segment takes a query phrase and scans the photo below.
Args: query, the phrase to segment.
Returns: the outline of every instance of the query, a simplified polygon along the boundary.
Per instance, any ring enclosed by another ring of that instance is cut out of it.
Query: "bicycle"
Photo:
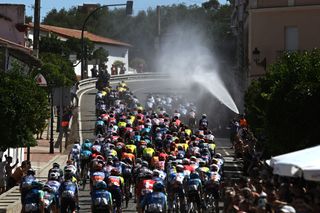
[[[181,212],[180,211],[180,207],[181,209],[180,204],[180,198],[178,193],[174,193],[174,198],[172,204],[172,212],[177,213]]]
[[[88,170],[88,164],[87,162],[84,166],[82,171],[81,172],[82,187],[82,190],[85,190],[86,182],[87,182]]]

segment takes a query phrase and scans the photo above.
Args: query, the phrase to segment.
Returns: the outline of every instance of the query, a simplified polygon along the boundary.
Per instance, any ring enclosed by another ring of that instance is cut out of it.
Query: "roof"
[[[81,39],[81,30],[66,28],[48,25],[41,24],[40,26],[40,30],[57,34],[63,37],[70,38],[76,38]],[[86,38],[93,42],[98,43],[106,44],[111,45],[120,46],[131,47],[131,45],[127,43],[112,39],[93,34],[87,31],[84,31],[84,38]],[[29,23],[28,26],[32,28],[33,28],[33,23]]]
[[[41,65],[41,61],[32,55],[32,49],[28,48],[24,46],[0,37],[0,46],[2,46],[8,49],[10,54],[16,58],[27,64],[29,64],[37,66]]]

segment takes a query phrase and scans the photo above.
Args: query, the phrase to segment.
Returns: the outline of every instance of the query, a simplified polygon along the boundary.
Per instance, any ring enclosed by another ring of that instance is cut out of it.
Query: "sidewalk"
[[[55,116],[53,129],[54,129],[53,133],[54,143],[54,154],[49,153],[50,149],[50,145],[49,140],[45,139],[47,137],[47,133],[50,133],[50,131],[45,131],[43,135],[43,139],[41,139],[37,140],[38,145],[34,147],[30,147],[30,159],[32,167],[32,168],[36,170],[36,176],[41,179],[47,177],[48,171],[52,166],[53,163],[55,162],[59,163],[62,167],[64,166],[67,160],[67,155],[63,153],[65,152],[60,153],[59,146],[57,146],[57,141],[59,136],[59,132],[56,132],[57,120],[57,116],[56,118]],[[24,152],[24,160],[28,159],[27,158],[27,149],[25,149]],[[63,138],[63,145],[64,147],[65,138]]]

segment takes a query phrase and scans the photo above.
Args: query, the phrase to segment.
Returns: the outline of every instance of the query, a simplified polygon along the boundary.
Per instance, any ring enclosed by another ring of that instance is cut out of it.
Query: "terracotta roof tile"
[[[58,34],[58,35],[63,36],[69,38],[73,37],[76,38],[81,39],[81,30],[66,28],[48,25],[41,24],[40,27],[41,30]],[[89,39],[89,40],[93,42],[107,44],[111,45],[122,46],[131,47],[131,45],[127,43],[108,38],[97,35],[94,34],[86,31],[84,31],[84,37]],[[29,23],[28,25],[29,27],[33,28],[33,23]]]

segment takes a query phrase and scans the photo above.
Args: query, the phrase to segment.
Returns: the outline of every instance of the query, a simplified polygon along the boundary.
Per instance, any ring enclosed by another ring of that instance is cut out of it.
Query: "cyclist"
[[[50,179],[50,174],[53,173],[58,173],[59,175],[59,181],[61,181],[63,177],[63,170],[61,169],[59,164],[55,162],[54,164],[53,162],[53,166],[48,172],[48,179]]]
[[[180,210],[181,212],[185,212],[185,201],[184,184],[184,180],[185,176],[184,171],[184,167],[181,165],[177,165],[176,167],[176,171],[175,173],[171,173],[169,177],[168,178],[168,191],[169,201],[171,204],[171,210],[174,200],[176,194],[177,194],[180,200]]]
[[[59,194],[61,198],[61,213],[66,213],[70,211],[73,213],[75,213],[76,210],[78,206],[78,191],[77,182],[76,184],[73,180],[72,181],[73,177],[71,173],[66,173],[64,178],[66,179],[61,183],[60,192]]]
[[[22,204],[22,209],[24,209],[26,202],[26,196],[33,188],[32,182],[37,181],[35,176],[35,172],[34,170],[30,168],[27,172],[27,175],[23,177],[21,182],[20,185],[21,198]]]
[[[44,212],[44,194],[43,189],[42,191],[44,184],[36,180],[33,180],[31,184],[31,189],[27,192],[26,193],[23,201],[23,212]]]
[[[91,192],[92,207],[91,205],[92,212],[102,212],[111,213],[112,211],[112,206],[113,204],[111,192],[107,191],[108,187],[106,183],[103,181],[99,181],[93,189],[92,194]]]
[[[120,176],[120,172],[116,169],[112,169],[111,172],[111,176],[108,177],[108,182],[107,180],[108,185],[108,189],[109,191],[112,195],[112,197],[115,202],[115,206],[118,213],[122,212],[121,211],[122,197],[122,195],[124,191],[123,189],[124,185],[124,181],[122,177]]]
[[[74,144],[69,154],[68,159],[73,160],[71,161],[75,162],[75,165],[78,171],[80,171],[80,155],[81,147],[79,143],[75,143],[77,144]]]
[[[207,128],[209,123],[208,124],[207,115],[206,114],[202,114],[202,117],[199,121],[199,129],[202,130],[206,129]]]
[[[202,183],[200,179],[199,174],[194,172],[190,174],[190,178],[188,179],[186,184],[187,198],[188,204],[192,203],[190,202],[194,202],[197,204],[197,208],[198,212],[201,212],[201,203],[202,187]]]
[[[51,172],[47,182],[46,181],[46,185],[50,186],[51,190],[51,192],[53,195],[54,196],[52,206],[54,211],[57,212],[60,207],[59,196],[59,189],[61,185],[61,183],[59,181],[59,173],[57,172]]]
[[[146,213],[162,213],[166,212],[167,208],[167,197],[165,193],[165,189],[164,185],[160,182],[156,182],[153,186],[153,192],[146,195],[146,196],[141,202],[141,209]]]

